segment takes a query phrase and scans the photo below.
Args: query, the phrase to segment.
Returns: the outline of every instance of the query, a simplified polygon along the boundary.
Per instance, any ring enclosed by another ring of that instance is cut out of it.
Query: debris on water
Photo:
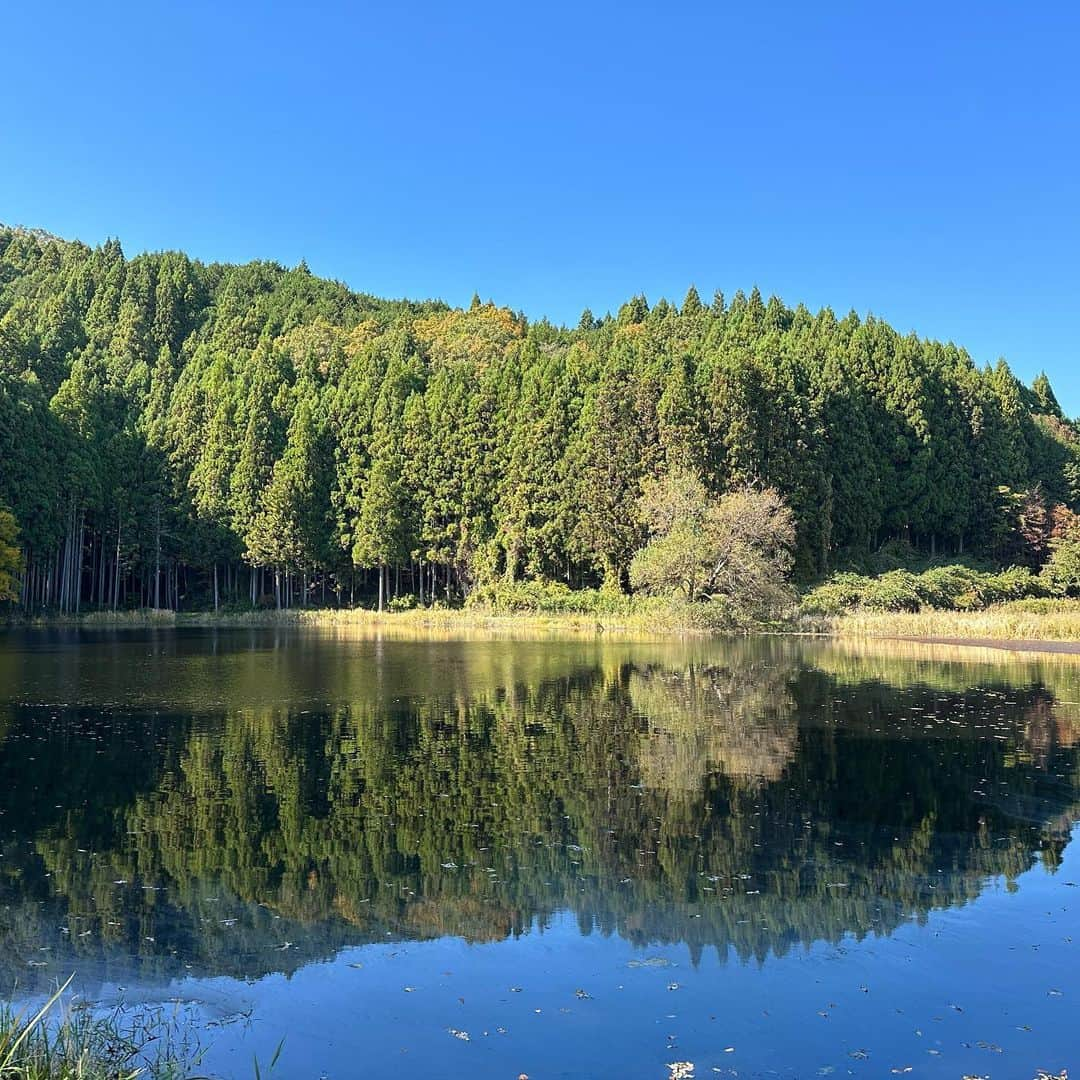
[[[362,962],[356,961],[358,962],[353,962],[348,965],[350,968],[360,970],[358,969],[363,969],[364,965]]]
[[[470,1036],[468,1032],[451,1027],[447,1029],[449,1034],[458,1039],[466,1042],[470,1041]]]
[[[685,1061],[668,1063],[669,1075],[668,1080],[693,1080],[695,1073],[695,1066],[693,1062]]]
[[[591,1000],[592,996],[586,991],[583,989],[579,988],[575,990],[575,997],[581,1000]]]
[[[675,991],[681,988],[679,982],[672,982],[667,985],[667,989],[670,991]]]
[[[859,1048],[848,1052],[848,1056],[855,1060],[868,1060],[870,1056],[869,1051]]]
[[[641,960],[631,960],[627,963],[627,967],[632,968],[664,968],[672,966],[672,961],[660,956],[656,956]]]

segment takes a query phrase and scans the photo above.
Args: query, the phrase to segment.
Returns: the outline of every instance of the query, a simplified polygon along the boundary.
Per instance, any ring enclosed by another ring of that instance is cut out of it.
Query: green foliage
[[[746,487],[775,490],[793,517],[792,573],[805,583],[841,566],[879,573],[970,556],[1039,569],[1080,501],[1080,433],[1062,412],[1045,375],[1025,388],[1004,363],[981,370],[961,348],[898,333],[879,319],[811,312],[754,291],[704,305],[692,286],[680,305],[633,296],[612,319],[585,312],[574,328],[536,322],[476,297],[468,309],[373,298],[311,275],[306,266],[201,264],[176,251],[128,258],[115,240],[95,249],[25,230],[0,228],[0,498],[18,520],[26,606],[33,610],[264,605],[300,596],[335,605],[371,598],[382,587],[452,604],[496,577],[560,581],[573,589],[627,590],[635,555],[641,580],[658,580],[688,536],[672,534],[638,557],[650,536],[637,504],[655,478],[680,470],[698,475],[709,500]],[[896,578],[881,603],[913,603],[907,583]]]
[[[22,559],[19,544],[19,533],[17,523],[12,513],[0,504],[0,602],[16,600],[18,595],[16,577],[22,567]]]
[[[1056,595],[1075,596],[1080,594],[1080,530],[1074,529],[1065,535],[1051,541],[1051,550],[1049,559],[1043,568],[1041,576],[1049,591]]]
[[[893,570],[876,577],[864,576],[852,573],[837,573],[802,597],[801,607],[805,613],[830,616],[856,610],[888,612],[917,611],[924,609],[957,610],[979,610],[998,603],[1047,595],[1051,590],[1046,577],[1037,575],[1025,567],[1013,567],[997,572],[979,571],[964,565],[940,565],[916,574],[907,570]]]
[[[697,475],[676,469],[659,481],[646,483],[639,511],[650,529],[652,539],[634,558],[629,575],[635,588],[656,594],[678,590],[689,604],[702,597],[721,602],[726,610],[726,621],[748,621],[774,616],[792,600],[785,584],[791,565],[796,532],[791,512],[775,491],[746,488],[711,498]]]
[[[629,614],[639,609],[633,598],[603,589],[572,589],[563,583],[533,579],[514,582],[499,580],[480,586],[469,594],[466,605],[472,608],[485,608],[497,613],[528,612],[546,614],[587,614],[602,615]]]
[[[17,1012],[9,1005],[0,1006],[0,1075],[7,1080],[137,1080],[178,1080],[191,1074],[202,1055],[194,1016],[160,1007],[117,1007],[104,1014],[68,1002],[64,996],[75,976],[71,976],[32,1015],[26,1011]]]

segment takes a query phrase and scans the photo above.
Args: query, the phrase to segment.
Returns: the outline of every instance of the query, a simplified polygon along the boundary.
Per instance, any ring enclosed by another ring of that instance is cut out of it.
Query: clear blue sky
[[[306,259],[312,270],[374,293],[467,302],[473,291],[537,316],[575,322],[584,305],[601,314],[637,291],[679,299],[691,281],[705,294],[756,285],[789,301],[879,313],[901,329],[958,341],[982,363],[1004,355],[1026,379],[1045,367],[1069,412],[1080,413],[1080,8],[1074,4],[850,4],[426,3],[255,3],[250,0],[73,3],[15,0],[5,9],[0,138],[0,221],[36,225],[93,243],[118,235],[128,253],[178,247],[206,260]]]

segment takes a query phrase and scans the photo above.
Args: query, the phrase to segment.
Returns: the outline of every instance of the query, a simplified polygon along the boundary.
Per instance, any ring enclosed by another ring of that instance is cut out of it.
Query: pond
[[[164,1004],[181,1009],[206,1049],[200,1072],[248,1078],[281,1047],[273,1077],[520,1077],[819,1076],[1020,1077],[1080,1066],[1076,1008],[1080,990],[1080,659],[970,649],[771,638],[718,641],[375,637],[301,630],[12,631],[0,636],[0,979],[14,998],[40,996],[75,972],[74,990],[99,1006]]]

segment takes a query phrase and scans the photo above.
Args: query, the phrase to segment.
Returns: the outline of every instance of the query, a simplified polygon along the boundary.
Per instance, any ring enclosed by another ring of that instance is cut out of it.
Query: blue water
[[[202,1046],[198,1074],[249,1078],[277,1057],[273,1077],[532,1077],[808,1076],[1022,1077],[1080,1067],[1077,822],[1080,818],[1080,664],[1072,659],[968,650],[767,641],[695,642],[372,640],[263,632],[157,632],[8,635],[0,640],[0,968],[15,997],[37,997],[75,971],[74,993],[96,1005],[172,1009]]]

